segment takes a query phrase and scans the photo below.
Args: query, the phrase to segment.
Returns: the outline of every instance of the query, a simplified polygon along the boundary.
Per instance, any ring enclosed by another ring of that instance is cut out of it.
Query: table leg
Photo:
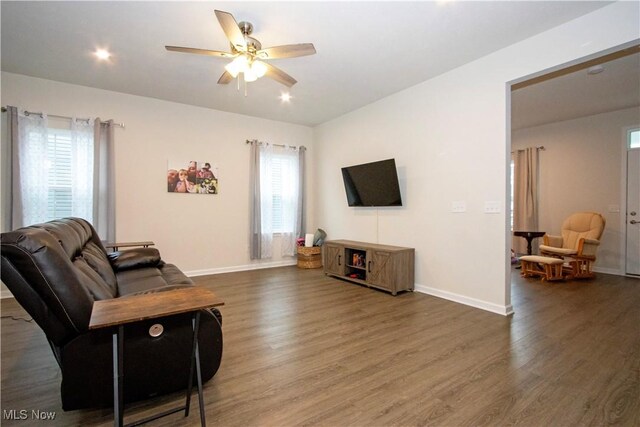
[[[113,379],[114,401],[114,425],[117,427],[122,427],[124,418],[123,411],[123,386],[122,382],[123,376],[123,327],[121,324],[112,335],[113,367]]]
[[[200,310],[194,313],[192,321],[193,329],[194,333],[188,383],[185,410],[185,418],[189,415],[191,395],[192,393],[194,367],[196,372],[197,387],[199,400],[201,425],[204,427],[206,424],[205,420],[201,373],[198,342],[198,334],[200,318]]]
[[[193,329],[193,341],[186,398],[186,403],[184,407],[174,408],[152,416],[134,422],[124,427],[131,427],[140,425],[183,410],[185,411],[185,418],[189,413],[191,396],[193,385],[193,381],[194,369],[196,374],[197,386],[199,401],[201,426],[206,426],[200,360],[199,354],[198,337],[200,318],[200,310],[193,313],[192,323]],[[114,425],[117,427],[122,427],[124,419],[123,390],[123,379],[124,375],[123,360],[123,347],[124,325],[119,325],[112,335],[114,408]]]
[[[532,243],[533,237],[526,237],[527,243],[527,253],[528,255],[532,255]]]
[[[197,338],[197,334],[200,316],[200,312],[197,312],[196,314],[194,331],[196,336],[195,343],[195,358],[197,378],[198,393],[201,425],[203,427],[206,427],[204,402],[202,385],[201,374],[201,370],[199,352],[199,347]]]

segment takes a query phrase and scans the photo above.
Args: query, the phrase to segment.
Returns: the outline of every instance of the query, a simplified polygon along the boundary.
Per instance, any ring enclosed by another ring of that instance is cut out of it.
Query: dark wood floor
[[[223,308],[225,349],[220,372],[205,385],[206,416],[209,426],[275,426],[498,425],[555,426],[610,425],[640,426],[640,280],[600,274],[596,280],[550,284],[513,275],[512,298],[516,314],[508,318],[419,293],[407,293],[394,296],[324,276],[320,271],[286,267],[196,278],[199,283],[212,289],[227,302]],[[36,324],[2,318],[1,409],[56,411],[55,422],[2,420],[1,425],[113,425],[111,410],[61,412],[59,400],[60,374],[45,339]],[[181,393],[127,406],[125,423],[175,405],[183,399]],[[198,424],[197,399],[190,418],[175,414],[150,425],[182,426]],[[2,300],[2,316],[27,317],[14,300]]]

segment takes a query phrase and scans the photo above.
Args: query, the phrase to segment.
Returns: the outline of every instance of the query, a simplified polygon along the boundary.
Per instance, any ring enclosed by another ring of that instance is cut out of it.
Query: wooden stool
[[[542,276],[542,280],[551,281],[564,280],[563,271],[563,259],[548,257],[529,255],[520,257],[521,267],[521,273],[523,277]]]

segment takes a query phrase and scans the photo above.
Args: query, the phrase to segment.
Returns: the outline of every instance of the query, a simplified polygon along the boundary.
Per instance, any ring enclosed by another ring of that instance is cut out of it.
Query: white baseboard
[[[195,270],[183,272],[189,277],[193,277],[216,274],[232,272],[244,271],[260,269],[271,268],[286,266],[292,266],[297,264],[297,259],[291,259],[289,260],[284,260],[272,262],[267,262],[227,267],[209,269]],[[9,290],[0,290],[0,299],[8,298],[12,298],[13,296]]]
[[[473,298],[468,297],[458,294],[429,287],[423,285],[415,284],[415,291],[445,299],[451,301],[487,311],[505,316],[508,316],[514,313],[512,305],[508,305],[504,306]]]
[[[187,271],[183,272],[189,277],[192,277],[226,273],[271,268],[286,266],[292,266],[297,264],[297,259],[286,259],[288,260],[283,260],[271,262],[265,262],[225,267],[197,270]]]
[[[617,269],[598,267],[593,267],[593,271],[597,273],[609,274],[614,275],[625,276],[624,272]]]

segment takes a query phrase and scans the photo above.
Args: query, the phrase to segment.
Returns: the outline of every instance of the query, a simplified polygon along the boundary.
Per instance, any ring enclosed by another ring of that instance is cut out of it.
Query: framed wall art
[[[191,161],[174,162],[168,161],[167,183],[167,188],[168,192],[175,193],[205,194],[218,194],[219,188],[219,182],[218,169],[212,162],[202,161]]]

